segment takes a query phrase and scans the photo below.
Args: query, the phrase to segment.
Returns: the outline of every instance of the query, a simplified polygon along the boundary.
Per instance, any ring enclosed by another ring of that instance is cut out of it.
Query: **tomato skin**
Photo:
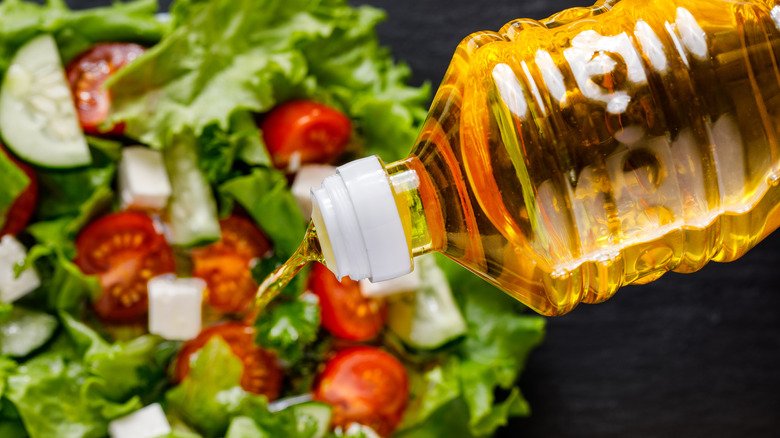
[[[180,382],[189,374],[191,357],[215,336],[221,337],[230,347],[233,352],[242,362],[244,366],[241,381],[242,388],[252,393],[265,395],[270,401],[278,398],[282,387],[283,372],[272,352],[263,349],[255,344],[255,332],[254,327],[237,322],[228,322],[209,327],[203,330],[196,338],[185,343],[177,356],[175,367],[175,382]]]
[[[219,242],[192,251],[193,275],[207,281],[207,302],[217,310],[228,313],[240,313],[246,310],[253,302],[258,286],[251,273],[252,264],[258,259],[263,257],[270,251],[271,246],[267,238],[251,220],[238,215],[233,215],[220,221],[222,236]]]
[[[145,48],[137,44],[131,43],[101,43],[94,46],[70,62],[66,71],[67,77],[70,84],[80,122],[84,131],[90,134],[97,134],[122,135],[124,131],[124,125],[120,123],[105,131],[100,130],[101,125],[107,118],[111,105],[110,93],[102,86],[109,76],[129,63],[145,52]]]
[[[91,223],[81,231],[76,240],[77,255],[74,262],[86,275],[98,275],[103,292],[92,305],[97,315],[107,322],[133,322],[143,318],[148,311],[147,281],[158,275],[174,272],[174,259],[172,250],[162,235],[157,232],[150,217],[140,212],[120,212],[104,216]]]
[[[330,404],[333,408],[333,425],[345,427],[354,422],[369,426],[382,436],[389,436],[401,421],[409,396],[408,378],[405,367],[392,355],[378,348],[365,346],[357,346],[340,351],[327,362],[323,371],[316,379],[313,399]]]
[[[266,115],[260,126],[263,134],[264,140],[276,167],[281,168],[287,167],[294,153],[300,154],[300,163],[328,163],[343,153],[350,139],[352,128],[350,119],[338,110],[322,104],[306,100],[294,100],[277,106]]]
[[[366,341],[375,338],[381,331],[385,325],[387,314],[386,302],[380,299],[363,297],[360,291],[359,283],[348,278],[339,281],[332,272],[320,263],[315,263],[311,271],[308,285],[310,291],[318,296],[320,305],[322,326],[333,335],[339,338],[352,341]]]
[[[3,153],[27,175],[30,181],[28,185],[10,207],[7,213],[5,222],[0,229],[0,236],[8,234],[15,235],[23,231],[26,226],[29,222],[36,208],[38,199],[38,187],[37,176],[32,168],[18,160],[12,155],[2,146],[0,146],[0,153]]]

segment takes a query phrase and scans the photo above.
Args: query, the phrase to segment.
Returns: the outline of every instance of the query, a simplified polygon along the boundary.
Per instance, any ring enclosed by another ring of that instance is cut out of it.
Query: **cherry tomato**
[[[206,247],[197,249],[192,252],[193,268],[193,275],[205,280],[208,286],[207,301],[213,307],[223,312],[236,313],[244,311],[251,303],[258,287],[251,273],[252,264],[258,259],[266,255],[270,249],[270,244],[265,236],[250,220],[240,216],[234,215],[220,221],[222,233],[221,240]]]
[[[28,185],[11,205],[6,215],[5,223],[0,228],[0,237],[7,234],[16,235],[25,228],[33,214],[38,200],[38,187],[37,178],[32,168],[16,159],[0,145],[0,153],[3,153],[27,175],[30,181]]]
[[[372,339],[377,336],[384,326],[387,313],[385,300],[364,297],[360,292],[359,283],[348,278],[339,281],[331,271],[321,264],[317,263],[312,268],[308,285],[310,290],[319,297],[321,312],[321,319],[323,327],[336,337],[353,341],[364,341]]]
[[[178,355],[175,367],[175,379],[179,383],[188,375],[193,354],[200,350],[215,336],[221,337],[230,347],[232,351],[242,362],[244,367],[241,382],[242,388],[253,393],[265,395],[270,400],[276,399],[279,395],[282,385],[283,373],[273,353],[263,349],[255,344],[255,332],[253,327],[237,322],[229,322],[210,327],[202,331],[196,338],[185,343]]]
[[[330,162],[344,151],[351,135],[351,123],[349,118],[338,110],[322,104],[305,100],[296,100],[279,105],[270,112],[261,123],[261,127],[266,145],[276,166],[283,169],[288,166],[294,154],[299,154],[300,163],[316,162],[321,163]]]
[[[98,275],[103,292],[94,304],[94,310],[100,317],[109,322],[132,322],[143,318],[147,312],[147,281],[153,277],[174,271],[174,260],[172,251],[162,235],[157,232],[152,221],[147,215],[137,212],[122,212],[107,215],[89,224],[79,235],[76,240],[77,253],[75,262],[84,273],[90,275]]]
[[[67,67],[67,77],[70,84],[81,125],[85,132],[92,134],[99,134],[101,125],[107,118],[111,105],[111,99],[108,91],[102,86],[109,76],[144,53],[145,47],[132,43],[103,43],[96,45],[73,60]],[[124,132],[123,124],[117,124],[104,133],[120,135]]]
[[[323,371],[316,380],[314,392],[314,399],[330,404],[333,408],[333,425],[345,427],[354,422],[369,426],[382,436],[389,436],[400,422],[407,403],[409,393],[407,373],[404,367],[395,357],[384,351],[374,347],[360,346],[342,350],[327,362]]]

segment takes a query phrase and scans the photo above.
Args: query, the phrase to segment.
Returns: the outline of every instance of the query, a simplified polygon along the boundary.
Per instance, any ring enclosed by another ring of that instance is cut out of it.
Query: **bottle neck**
[[[416,257],[442,248],[443,239],[435,235],[435,231],[444,227],[431,227],[432,223],[439,223],[436,218],[441,216],[437,199],[433,195],[432,185],[422,164],[416,156],[412,156],[405,159],[391,163],[385,166],[395,199],[398,210],[412,256]]]

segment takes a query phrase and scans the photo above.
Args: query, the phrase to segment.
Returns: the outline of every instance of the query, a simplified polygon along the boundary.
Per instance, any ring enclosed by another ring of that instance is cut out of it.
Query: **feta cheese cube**
[[[159,210],[165,208],[172,192],[171,186],[161,153],[146,147],[137,146],[123,148],[121,161],[119,167],[118,183],[121,199],[124,207],[129,208]]]
[[[400,293],[416,291],[421,286],[422,281],[416,266],[415,270],[403,276],[390,280],[374,283],[367,279],[360,280],[360,289],[363,296],[368,297],[383,297]]]
[[[170,433],[171,429],[163,410],[159,403],[154,403],[131,413],[123,417],[114,420],[109,423],[109,434],[111,438],[153,438],[163,436]]]
[[[0,301],[5,302],[12,302],[29,293],[40,286],[40,280],[36,271],[31,267],[22,271],[18,277],[15,274],[15,266],[24,261],[27,255],[26,248],[12,236],[6,235],[0,239]]]
[[[291,190],[303,213],[306,218],[311,217],[312,207],[310,195],[311,189],[320,187],[324,179],[336,173],[336,167],[325,165],[303,165],[297,173],[292,185]]]
[[[172,275],[163,275],[151,279],[148,283],[149,315],[149,332],[170,340],[188,340],[197,336],[201,330],[202,308],[203,294],[207,284],[201,279],[195,278],[177,278]]]

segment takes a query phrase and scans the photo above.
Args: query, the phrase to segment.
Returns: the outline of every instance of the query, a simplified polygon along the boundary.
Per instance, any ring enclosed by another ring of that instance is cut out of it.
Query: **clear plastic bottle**
[[[319,242],[325,262],[337,275],[382,280],[410,271],[411,257],[435,250],[443,253],[542,314],[559,316],[582,302],[593,303],[609,299],[621,285],[652,282],[668,271],[694,272],[711,260],[728,262],[739,257],[780,225],[780,62],[780,5],[771,0],[619,0],[600,2],[593,7],[567,10],[542,21],[520,19],[510,22],[498,32],[476,32],[460,43],[409,158],[385,165],[373,157],[350,163],[313,193],[315,234],[309,233],[308,255]]]

